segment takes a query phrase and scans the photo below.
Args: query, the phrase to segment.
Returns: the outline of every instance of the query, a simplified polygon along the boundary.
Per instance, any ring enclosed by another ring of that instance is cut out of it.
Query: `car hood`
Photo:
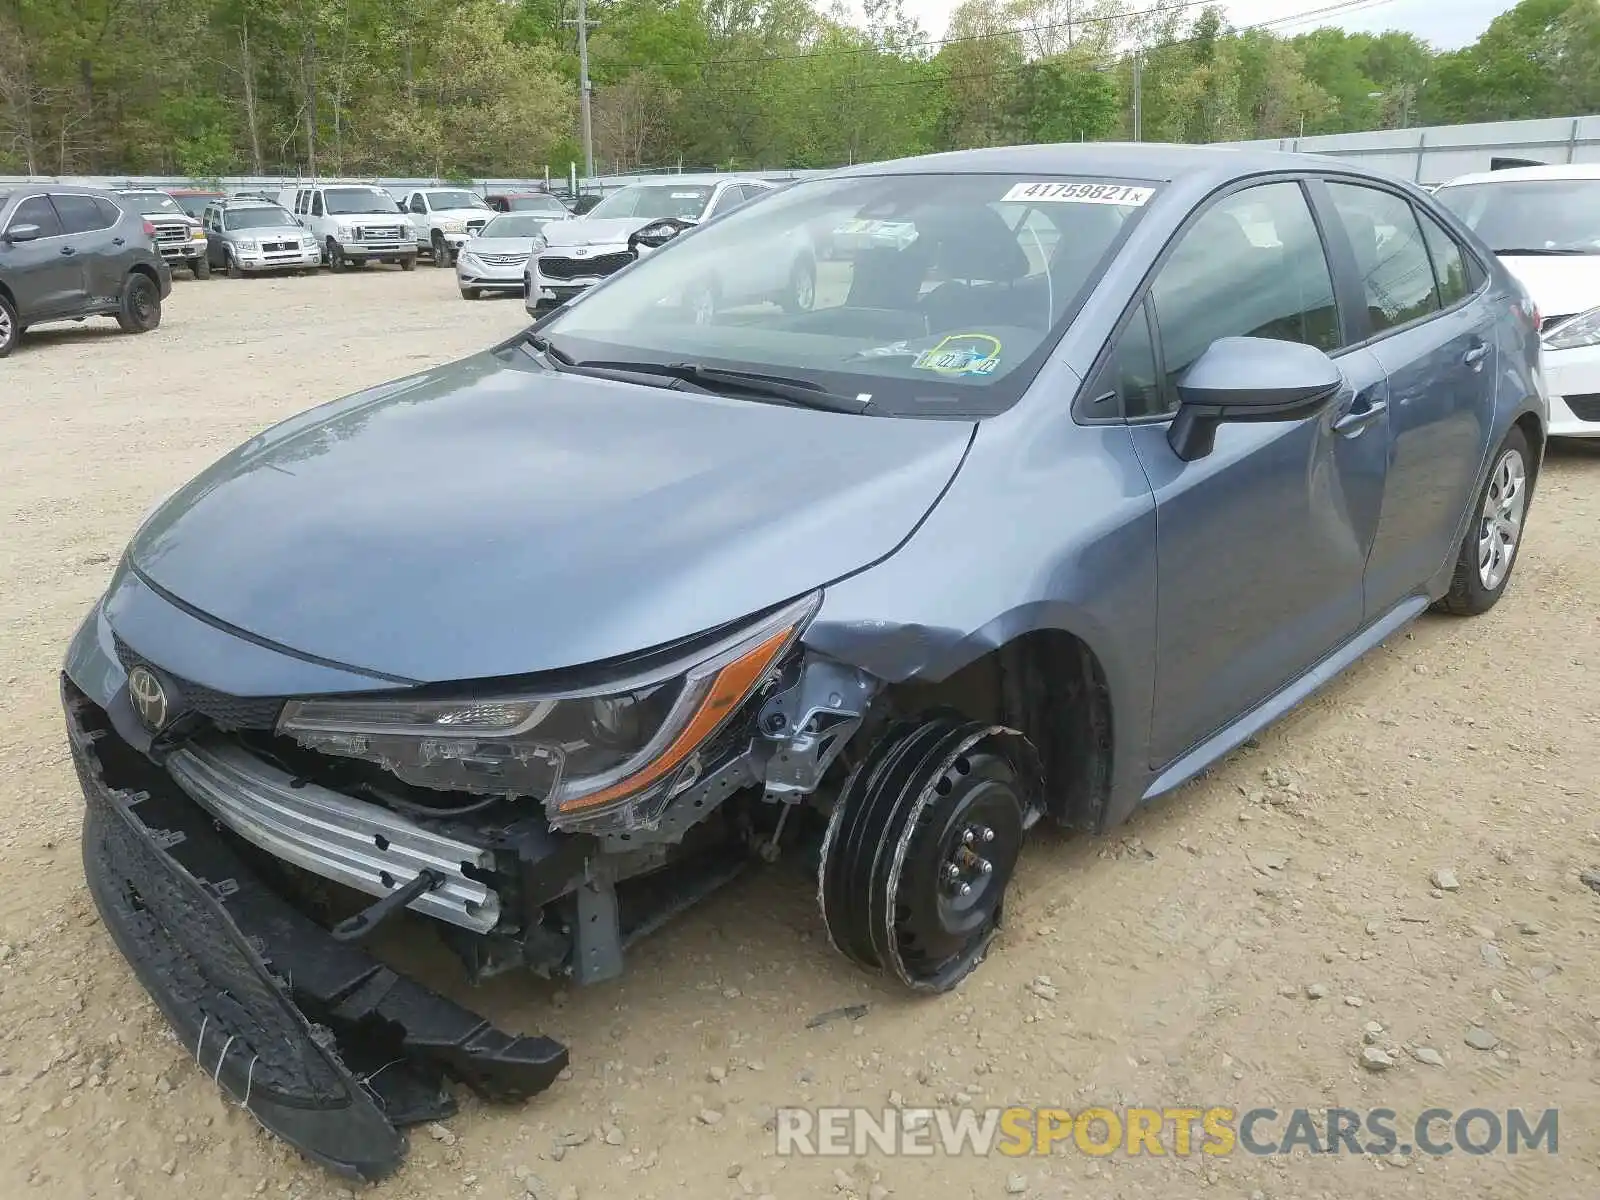
[[[532,254],[533,239],[529,237],[503,237],[487,238],[476,235],[465,244],[464,249],[471,253],[514,254]]]
[[[540,672],[617,658],[721,626],[857,571],[892,553],[933,506],[961,464],[974,430],[971,423],[842,415],[543,371],[519,350],[484,354],[303,413],[238,448],[163,503],[134,537],[129,559],[145,579],[180,604],[260,641],[370,673],[427,683]]]
[[[1547,329],[1552,318],[1574,315],[1600,305],[1600,256],[1527,256],[1501,255],[1500,260],[1525,288],[1544,317]]]
[[[661,218],[636,218],[629,218],[556,220],[543,227],[542,234],[551,248],[625,243],[631,234]]]

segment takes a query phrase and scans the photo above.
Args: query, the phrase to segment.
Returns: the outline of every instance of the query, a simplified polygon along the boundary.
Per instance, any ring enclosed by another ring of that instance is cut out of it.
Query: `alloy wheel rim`
[[[5,307],[0,307],[0,346],[8,345],[14,334],[14,325],[9,311]]]
[[[1526,469],[1520,451],[1512,448],[1503,454],[1493,469],[1480,520],[1478,546],[1478,568],[1481,585],[1489,592],[1501,587],[1508,575],[1518,547],[1527,501]]]

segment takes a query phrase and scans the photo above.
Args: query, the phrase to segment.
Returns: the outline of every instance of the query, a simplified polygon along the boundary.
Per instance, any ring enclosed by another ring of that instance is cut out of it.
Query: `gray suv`
[[[162,301],[171,291],[171,270],[154,248],[150,223],[118,202],[110,193],[80,187],[53,185],[23,185],[10,192],[0,191],[0,359],[9,354],[27,327],[49,321],[114,315],[125,332],[144,333],[160,324]]]
[[[313,275],[320,270],[321,251],[316,238],[303,229],[289,211],[276,203],[252,199],[212,202],[204,211],[202,222],[207,239],[207,259],[212,268],[225,269],[231,278],[242,278],[245,274],[281,270],[300,270]]]

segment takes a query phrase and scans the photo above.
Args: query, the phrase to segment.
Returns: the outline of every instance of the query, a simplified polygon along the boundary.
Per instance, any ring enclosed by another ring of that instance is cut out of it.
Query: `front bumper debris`
[[[567,1063],[567,1049],[549,1038],[507,1035],[481,1017],[382,965],[357,947],[337,940],[261,882],[203,809],[173,786],[169,776],[119,740],[103,713],[63,675],[62,691],[72,755],[86,799],[83,858],[87,882],[109,933],[200,1068],[265,1126],[313,1160],[341,1174],[374,1181],[396,1169],[406,1153],[399,1127],[448,1115],[455,1105],[443,1087],[444,1076],[459,1079],[490,1100],[519,1101],[547,1089]]]

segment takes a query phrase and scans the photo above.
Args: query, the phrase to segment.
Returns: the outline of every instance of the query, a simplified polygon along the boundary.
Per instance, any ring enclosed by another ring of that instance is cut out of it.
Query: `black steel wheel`
[[[864,967],[887,971],[916,992],[943,992],[955,986],[981,962],[1002,920],[1004,892],[1015,869],[1028,820],[1030,788],[999,744],[1010,731],[965,720],[957,714],[940,713],[892,727],[871,749],[844,785],[829,821],[819,868],[819,900],[830,942],[842,953]]]

